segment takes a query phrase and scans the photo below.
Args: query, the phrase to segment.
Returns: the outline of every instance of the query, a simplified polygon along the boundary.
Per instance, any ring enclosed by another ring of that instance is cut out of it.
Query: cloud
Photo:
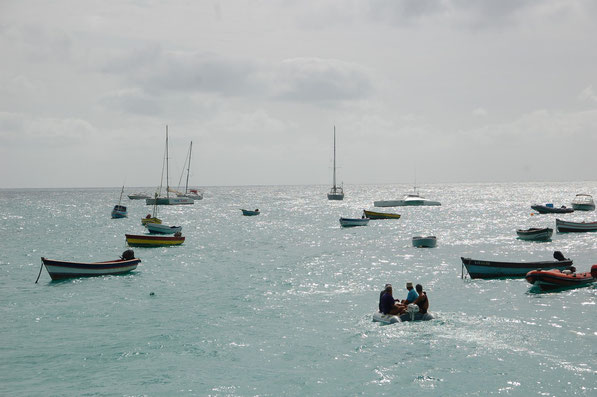
[[[74,146],[86,142],[89,135],[96,133],[94,127],[88,122],[84,120],[72,118],[55,118],[33,117],[30,115],[19,113],[0,112],[0,140],[3,144],[8,146],[33,144],[38,147],[55,147]]]
[[[129,89],[127,90],[121,90],[107,94],[104,97],[100,99],[100,103],[107,108],[122,113],[129,113],[143,115],[158,115],[162,113],[162,110],[157,100],[152,96],[145,93],[138,89]]]
[[[593,89],[592,85],[590,85],[584,89],[579,95],[579,99],[586,101],[593,102],[597,102],[597,95],[593,90]]]
[[[472,112],[474,116],[481,117],[483,117],[487,115],[488,113],[486,109],[480,107],[478,108],[477,108]]]

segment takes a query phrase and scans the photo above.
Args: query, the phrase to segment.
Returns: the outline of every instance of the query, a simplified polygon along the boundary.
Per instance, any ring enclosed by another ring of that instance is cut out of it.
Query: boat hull
[[[364,214],[366,218],[373,219],[398,219],[402,216],[400,214],[396,214],[379,212],[364,210]]]
[[[124,218],[128,217],[128,213],[126,212],[113,210],[111,214],[111,217],[114,219]]]
[[[349,227],[364,226],[368,225],[370,219],[366,218],[342,218],[342,216],[339,220],[341,226],[344,227]]]
[[[156,198],[152,198],[146,199],[146,205],[187,205],[194,204],[194,199],[187,197],[160,197]]]
[[[399,316],[397,315],[384,314],[379,312],[375,312],[372,317],[372,322],[379,322],[385,324],[392,324],[400,322],[413,321],[428,321],[434,319],[434,316],[430,313],[415,313],[412,317],[410,313],[405,313]]]
[[[463,264],[466,268],[471,278],[480,278],[519,277],[525,277],[528,272],[535,270],[555,269],[562,270],[570,269],[573,262],[572,260],[553,261],[529,262],[501,262],[476,260],[469,258],[461,258]]]
[[[574,204],[573,202],[572,206],[575,211],[594,211],[595,209],[595,205],[593,204]]]
[[[525,230],[517,230],[517,234],[519,239],[529,241],[547,241],[552,238],[553,233],[553,229],[549,228],[533,228]]]
[[[532,205],[531,208],[536,211],[542,214],[551,213],[570,213],[574,212],[574,208],[564,208],[560,207],[560,208],[551,207],[543,205]]]
[[[147,235],[135,235],[125,234],[126,241],[129,246],[136,247],[152,247],[169,246],[182,245],[186,238],[182,236],[178,237],[175,236],[171,237],[167,236]]]
[[[557,270],[549,270],[545,271],[539,270],[535,270],[528,273],[525,277],[527,281],[543,290],[551,290],[563,288],[575,288],[587,286],[597,281],[597,265],[593,265],[591,271],[592,272],[580,273],[573,273],[567,274]]]
[[[344,194],[342,193],[328,193],[327,196],[328,200],[333,200],[340,201],[344,199]]]
[[[386,207],[407,206],[441,206],[441,202],[429,200],[424,199],[422,200],[416,199],[418,200],[389,200],[375,201],[374,204],[375,207]]]
[[[558,232],[590,232],[597,231],[597,222],[576,222],[564,221],[556,218],[556,227]]]
[[[141,194],[132,194],[127,197],[131,200],[141,200],[150,198],[150,196],[149,195]]]
[[[90,263],[80,262],[72,262],[48,259],[42,257],[42,261],[52,280],[58,280],[70,278],[112,275],[126,273],[134,270],[142,260],[135,258],[128,260],[120,260],[101,262]]]
[[[182,228],[182,226],[169,226],[161,224],[155,223],[147,223],[145,226],[151,234],[174,234],[178,232],[181,232]]]
[[[435,236],[431,236],[423,237],[417,236],[412,238],[412,243],[414,247],[421,248],[432,248],[436,247],[437,241],[436,237]]]
[[[242,215],[247,216],[256,216],[260,214],[260,211],[256,211],[248,210],[241,209],[242,213]]]

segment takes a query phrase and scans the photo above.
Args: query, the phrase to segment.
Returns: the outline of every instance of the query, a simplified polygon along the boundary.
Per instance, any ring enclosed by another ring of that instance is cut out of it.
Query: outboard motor
[[[419,308],[418,305],[410,303],[407,307],[407,311],[410,316],[410,320],[413,321],[415,320],[415,314],[419,312]]]
[[[127,249],[129,250],[124,251],[121,257],[121,259],[126,260],[130,260],[135,258],[135,255],[133,250],[131,249]]]
[[[562,251],[554,251],[553,257],[557,260],[559,261],[563,261],[566,260],[566,259],[562,253],[560,252]]]

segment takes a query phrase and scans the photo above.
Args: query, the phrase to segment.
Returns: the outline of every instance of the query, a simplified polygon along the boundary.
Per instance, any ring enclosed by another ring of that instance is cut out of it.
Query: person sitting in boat
[[[429,306],[429,301],[425,292],[420,284],[417,284],[415,288],[418,295],[417,299],[412,303],[416,304],[419,308],[419,314],[423,314],[427,313]]]
[[[401,301],[399,306],[400,314],[406,312],[407,307],[409,304],[414,302],[419,296],[418,294],[413,287],[413,286],[412,282],[407,282],[406,285],[406,289],[409,291],[407,295],[406,299]]]
[[[146,219],[151,219],[151,214],[147,214]]]
[[[401,308],[396,304],[397,300],[393,298],[392,291],[392,286],[388,284],[381,298],[380,305],[380,311],[385,314],[394,315],[399,314]]]
[[[386,292],[387,289],[392,287],[391,284],[387,283],[382,291],[380,292],[379,297],[379,303],[378,308],[379,306],[379,312],[382,312],[382,297]]]

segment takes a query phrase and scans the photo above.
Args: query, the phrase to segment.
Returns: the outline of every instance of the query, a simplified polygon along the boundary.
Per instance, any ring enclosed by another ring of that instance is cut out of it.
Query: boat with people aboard
[[[52,280],[58,280],[70,278],[122,274],[134,270],[141,261],[139,258],[135,258],[133,250],[128,250],[123,253],[120,259],[101,262],[78,262],[50,259],[42,257],[42,265],[45,266]]]
[[[150,235],[141,235],[125,234],[126,241],[129,246],[140,247],[152,247],[169,246],[182,245],[186,238],[179,233],[174,233],[174,236]]]
[[[155,234],[174,234],[178,232],[181,232],[182,228],[182,226],[170,226],[162,224],[154,223],[147,223],[145,226],[150,233]]]
[[[367,218],[374,220],[385,219],[398,219],[402,216],[399,214],[389,213],[372,211],[368,210],[363,210],[363,215]]]
[[[370,219],[368,218],[348,218],[341,217],[339,220],[341,227],[349,227],[364,226],[368,225]]]
[[[242,213],[242,215],[247,216],[255,216],[260,214],[260,213],[259,209],[251,210],[249,210],[241,209]]]
[[[437,243],[437,239],[436,236],[414,236],[416,237],[412,237],[412,244],[414,247],[421,248],[432,248],[436,247]]]
[[[532,209],[540,213],[540,214],[555,213],[570,213],[574,212],[574,209],[563,205],[560,207],[554,207],[554,205],[550,203],[546,203],[548,204],[542,205],[536,204],[531,206]]]
[[[543,290],[552,290],[562,288],[575,288],[588,286],[597,281],[597,264],[592,266],[590,272],[578,273],[573,270],[574,269],[560,271],[556,269],[544,270],[535,270],[528,273],[525,277],[527,281]]]
[[[111,216],[113,219],[124,218],[128,216],[128,214],[127,207],[122,205],[121,205],[123,190],[124,192],[124,186],[123,186],[121,191],[120,198],[118,204],[114,206],[111,212]]]
[[[375,207],[384,207],[407,206],[441,206],[440,202],[424,198],[418,193],[416,185],[413,191],[414,192],[406,194],[403,199],[399,200],[385,200],[375,201],[374,204]]]
[[[133,193],[128,195],[128,198],[131,200],[139,200],[151,198],[151,196],[146,193],[142,192],[138,192],[140,193]]]
[[[553,228],[530,228],[528,229],[517,229],[516,231],[518,238],[522,240],[533,241],[547,241],[552,238],[553,232]]]
[[[575,222],[567,221],[556,219],[556,228],[558,232],[590,232],[597,231],[597,222]]]
[[[337,186],[336,181],[336,131],[334,125],[333,153],[333,185],[330,191],[327,195],[328,200],[337,200],[335,201],[343,200],[344,196],[343,186]]]
[[[166,144],[164,161],[163,166],[165,165],[166,183],[166,196],[160,196],[163,181],[164,169],[162,167],[162,178],[158,189],[158,193],[155,197],[146,199],[146,205],[187,205],[194,204],[194,199],[187,197],[180,197],[170,196],[171,189],[169,185],[169,158],[168,153],[169,149],[168,136],[168,127],[166,124]]]
[[[555,261],[512,262],[507,262],[483,260],[479,260],[461,257],[463,268],[463,272],[462,276],[464,277],[464,267],[466,269],[471,278],[525,277],[527,273],[533,270],[544,270],[549,269],[568,270],[572,267],[573,261],[564,257],[560,251],[555,251],[554,254]]]
[[[587,194],[577,194],[571,203],[574,210],[589,211],[595,211],[595,204],[591,195]]]

